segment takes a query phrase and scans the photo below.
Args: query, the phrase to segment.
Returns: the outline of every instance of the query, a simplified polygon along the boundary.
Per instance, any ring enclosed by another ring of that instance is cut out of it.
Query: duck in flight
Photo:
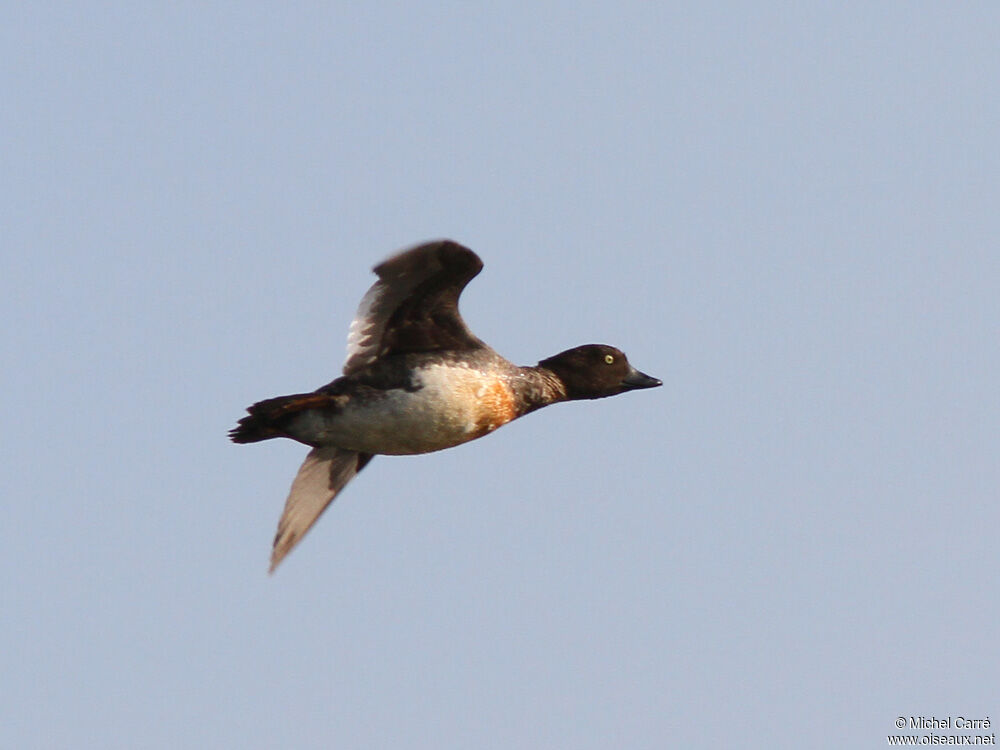
[[[350,326],[343,375],[313,392],[276,397],[253,404],[229,435],[234,443],[250,443],[281,437],[290,438],[312,447],[292,484],[274,539],[270,567],[272,573],[349,481],[377,454],[398,455],[430,453],[484,436],[509,421],[547,405],[563,401],[604,398],[631,390],[661,386],[661,381],[635,370],[621,351],[608,345],[580,345],[525,368],[512,364],[471,333],[457,310],[461,291],[483,268],[478,255],[451,240],[430,242],[399,253],[374,268],[379,280],[366,293]]]

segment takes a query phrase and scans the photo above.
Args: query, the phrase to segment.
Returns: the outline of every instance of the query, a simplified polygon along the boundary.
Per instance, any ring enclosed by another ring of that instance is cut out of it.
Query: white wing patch
[[[347,374],[361,368],[375,360],[378,355],[378,346],[388,313],[379,320],[377,314],[379,303],[385,294],[386,286],[382,281],[378,281],[369,289],[360,302],[354,318],[350,325],[347,340],[347,349],[343,373]]]
[[[409,297],[420,283],[443,269],[441,261],[432,255],[421,255],[419,263],[414,260],[413,251],[409,250],[392,257],[374,269],[380,278],[368,291],[362,299],[349,329],[347,344],[347,355],[342,374],[348,375],[366,366],[382,355],[382,339],[389,319],[402,302]]]

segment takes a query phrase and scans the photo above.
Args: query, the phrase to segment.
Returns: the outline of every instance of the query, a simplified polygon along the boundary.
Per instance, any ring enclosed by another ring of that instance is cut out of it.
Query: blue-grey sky
[[[460,3],[23,3],[7,9],[0,27],[0,207],[3,437],[0,746],[22,748],[831,748],[884,746],[898,715],[998,718],[1000,339],[1000,7],[994,3],[565,3]],[[317,387],[339,373],[348,323],[378,261],[403,246],[447,236],[475,248],[487,264],[461,301],[471,329],[514,362],[530,363],[581,342],[614,343],[664,388],[550,408],[458,449],[420,457],[379,457],[353,482],[273,577],[266,575],[271,536],[304,447],[286,441],[234,447],[225,434],[251,401]]]

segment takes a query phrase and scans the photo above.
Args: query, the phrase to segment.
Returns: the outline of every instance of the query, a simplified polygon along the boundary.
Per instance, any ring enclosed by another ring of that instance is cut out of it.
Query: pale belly
[[[423,372],[420,379],[422,387],[414,391],[392,390],[365,403],[349,402],[338,413],[306,412],[301,415],[303,432],[309,432],[315,441],[365,453],[400,455],[425,453],[445,449],[485,435],[515,417],[514,402],[509,388],[499,380],[465,368],[434,366]]]

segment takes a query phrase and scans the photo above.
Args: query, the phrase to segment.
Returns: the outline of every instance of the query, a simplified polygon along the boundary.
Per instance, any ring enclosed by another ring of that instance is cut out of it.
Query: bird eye
[[[605,363],[608,364],[612,364],[614,363],[614,359],[613,355],[607,354],[606,354],[604,358]]]

